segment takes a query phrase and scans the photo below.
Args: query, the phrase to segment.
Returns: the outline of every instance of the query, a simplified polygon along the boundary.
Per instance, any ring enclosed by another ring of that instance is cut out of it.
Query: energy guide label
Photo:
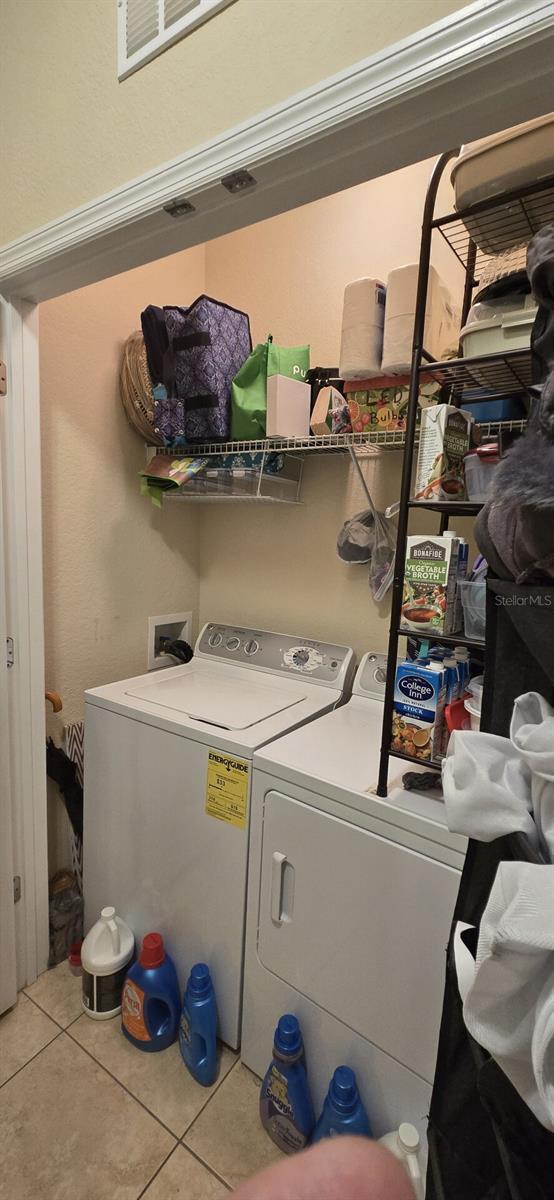
[[[245,828],[247,816],[249,773],[250,766],[248,762],[222,753],[216,750],[208,750],[206,799],[205,812],[210,816],[239,828]]]

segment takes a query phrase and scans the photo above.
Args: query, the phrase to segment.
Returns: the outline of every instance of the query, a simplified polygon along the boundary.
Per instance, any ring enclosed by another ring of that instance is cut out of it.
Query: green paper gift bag
[[[282,347],[273,342],[273,337],[269,335],[267,341],[256,345],[234,378],[231,391],[231,440],[253,440],[265,437],[266,429],[267,377],[278,374],[304,381],[309,367],[309,346],[289,347]]]

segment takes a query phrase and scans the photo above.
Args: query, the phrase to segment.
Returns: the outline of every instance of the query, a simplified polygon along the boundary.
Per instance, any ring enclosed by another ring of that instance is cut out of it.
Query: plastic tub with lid
[[[499,464],[498,443],[491,443],[488,445],[480,446],[465,456],[464,461],[464,471],[467,495],[469,500],[473,502],[485,502],[488,498],[492,489],[495,474]]]
[[[470,358],[520,349],[530,348],[532,328],[538,311],[532,295],[520,298],[518,303],[511,302],[506,297],[488,302],[478,302],[470,311],[467,322],[460,332],[463,358]]]
[[[550,113],[463,147],[453,167],[451,177],[455,192],[456,209],[462,210],[480,202],[489,200],[546,178],[554,173],[554,113]],[[498,219],[498,213],[488,210],[463,219],[470,235],[485,254],[497,254],[516,245],[530,236],[529,225],[518,201],[506,205],[504,213],[506,220]],[[541,201],[530,195],[526,200],[526,211],[538,230],[541,223]]]
[[[478,709],[480,714],[482,703],[482,696],[484,684],[484,675],[481,674],[470,679],[466,686],[466,690],[469,695],[474,706]]]

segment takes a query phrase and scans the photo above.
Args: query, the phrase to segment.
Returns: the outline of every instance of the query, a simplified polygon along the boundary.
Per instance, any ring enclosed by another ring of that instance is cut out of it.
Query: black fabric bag
[[[499,863],[508,859],[541,862],[522,834],[511,834],[487,844],[470,841],[462,875],[447,954],[446,983],[436,1068],[428,1127],[429,1157],[426,1200],[551,1200],[554,1175],[554,1137],[537,1120],[499,1067],[474,1040],[465,1027],[454,958],[453,933],[458,920],[478,927]],[[473,953],[477,939],[477,929],[463,936]]]
[[[484,731],[507,737],[515,698],[528,691],[538,691],[554,706],[554,586],[540,586],[520,585],[488,577],[487,583],[486,646],[481,718],[481,727]]]

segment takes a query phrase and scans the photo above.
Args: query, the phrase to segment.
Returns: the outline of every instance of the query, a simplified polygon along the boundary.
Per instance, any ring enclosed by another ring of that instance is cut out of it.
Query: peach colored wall
[[[311,343],[311,365],[337,365],[344,284],[363,274],[385,277],[391,268],[417,259],[423,201],[432,163],[426,161],[210,242],[206,248],[206,274],[208,291],[250,312],[254,340],[263,340],[269,331],[283,344]],[[345,565],[336,555],[336,537],[344,519],[368,505],[347,457],[321,456],[306,460],[302,508],[243,505],[201,509],[200,556],[200,619],[223,619],[337,640],[354,645],[360,654],[369,648],[385,650],[388,625],[389,598],[376,607],[369,595],[366,567]],[[401,454],[388,453],[367,463],[364,468],[375,503],[381,508],[398,498]],[[434,262],[452,291],[459,292],[462,275],[451,252],[437,244]],[[440,198],[445,212],[452,203],[450,185],[446,180]]]
[[[337,364],[343,291],[346,282],[364,272],[385,275],[390,268],[417,257],[422,202],[431,164],[425,162],[325,199],[282,216],[40,305],[46,672],[47,685],[62,692],[64,713],[49,719],[49,731],[60,737],[64,723],[82,718],[84,689],[146,670],[147,615],[192,608],[199,623],[211,619],[229,620],[342,641],[363,650],[387,646],[388,600],[378,607],[370,600],[366,568],[345,565],[336,558],[335,539],[344,519],[367,504],[347,457],[316,457],[305,462],[304,505],[294,508],[227,504],[202,508],[167,505],[161,513],[139,494],[138,473],[144,462],[142,441],[127,424],[117,392],[122,342],[139,324],[140,310],[148,303],[187,303],[203,290],[250,311],[254,339],[263,339],[270,330],[281,343],[311,342],[313,364]],[[369,460],[363,467],[378,508],[398,497],[400,454]],[[66,862],[66,825],[51,797],[51,866]],[[441,252],[435,262],[453,289],[461,282],[453,259]],[[447,185],[442,202],[451,202]]]
[[[10,241],[177,156],[288,97],[465,6],[458,0],[295,0],[239,0],[121,83],[117,79],[116,0],[1,0],[0,112],[5,116],[2,132],[2,169],[0,173],[1,243]]]
[[[144,464],[143,442],[126,421],[119,398],[118,379],[122,347],[129,333],[140,326],[140,311],[147,303],[188,302],[204,289],[204,247],[199,247],[40,305],[40,330],[46,665],[46,685],[61,692],[65,711],[48,723],[59,732],[64,723],[83,717],[83,689],[146,670],[147,615],[198,608],[197,531],[194,515],[169,507],[162,513],[140,495],[138,473]]]

